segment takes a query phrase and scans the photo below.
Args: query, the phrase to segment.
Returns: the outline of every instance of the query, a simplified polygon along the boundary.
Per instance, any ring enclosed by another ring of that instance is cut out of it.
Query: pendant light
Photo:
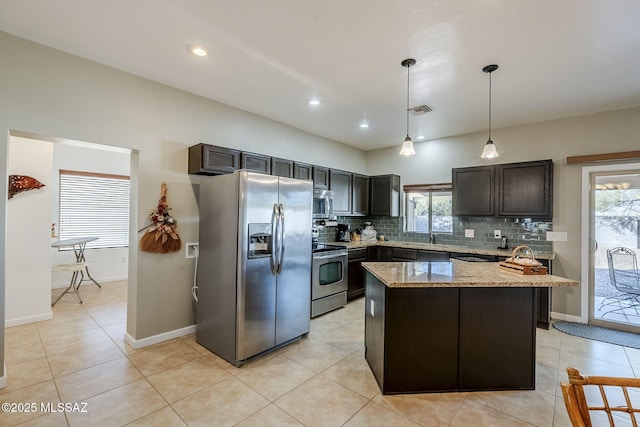
[[[489,74],[489,137],[484,147],[481,157],[487,159],[491,159],[499,157],[497,150],[491,138],[491,73],[498,69],[498,65],[492,64],[493,65],[488,65],[483,68],[482,71]]]
[[[410,58],[402,61],[401,64],[402,66],[407,68],[407,107],[406,111],[407,131],[406,137],[402,145],[401,150],[399,154],[405,156],[411,156],[416,154],[411,138],[409,136],[409,68],[415,64],[417,60]]]

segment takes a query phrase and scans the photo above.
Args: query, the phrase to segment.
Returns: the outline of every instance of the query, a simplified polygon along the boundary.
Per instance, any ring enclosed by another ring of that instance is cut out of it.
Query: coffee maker
[[[343,242],[350,242],[350,238],[349,225],[347,224],[338,224],[337,240]]]

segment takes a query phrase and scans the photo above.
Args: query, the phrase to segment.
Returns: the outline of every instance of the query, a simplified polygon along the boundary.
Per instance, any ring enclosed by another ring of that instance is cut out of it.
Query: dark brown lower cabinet
[[[365,325],[365,356],[383,394],[459,391],[504,390],[530,390],[535,388],[535,341],[536,337],[535,316],[536,302],[533,288],[389,288],[368,272],[366,276]]]
[[[367,248],[360,248],[356,249],[350,249],[348,252],[348,283],[347,300],[350,301],[363,296],[364,292],[365,277],[366,271],[361,265],[362,262],[366,262],[368,258],[368,254]]]

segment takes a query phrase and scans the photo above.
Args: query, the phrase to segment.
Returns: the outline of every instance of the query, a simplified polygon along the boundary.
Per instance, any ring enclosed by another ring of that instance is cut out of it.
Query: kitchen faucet
[[[436,243],[436,239],[437,235],[435,233],[431,232],[430,235],[430,242],[431,244],[435,244]]]

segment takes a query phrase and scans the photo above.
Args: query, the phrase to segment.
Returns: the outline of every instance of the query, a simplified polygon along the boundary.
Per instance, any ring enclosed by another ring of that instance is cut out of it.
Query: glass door
[[[595,171],[590,174],[590,230],[591,254],[590,259],[589,322],[613,328],[640,332],[640,276],[637,269],[637,258],[640,254],[640,169],[632,169]]]

